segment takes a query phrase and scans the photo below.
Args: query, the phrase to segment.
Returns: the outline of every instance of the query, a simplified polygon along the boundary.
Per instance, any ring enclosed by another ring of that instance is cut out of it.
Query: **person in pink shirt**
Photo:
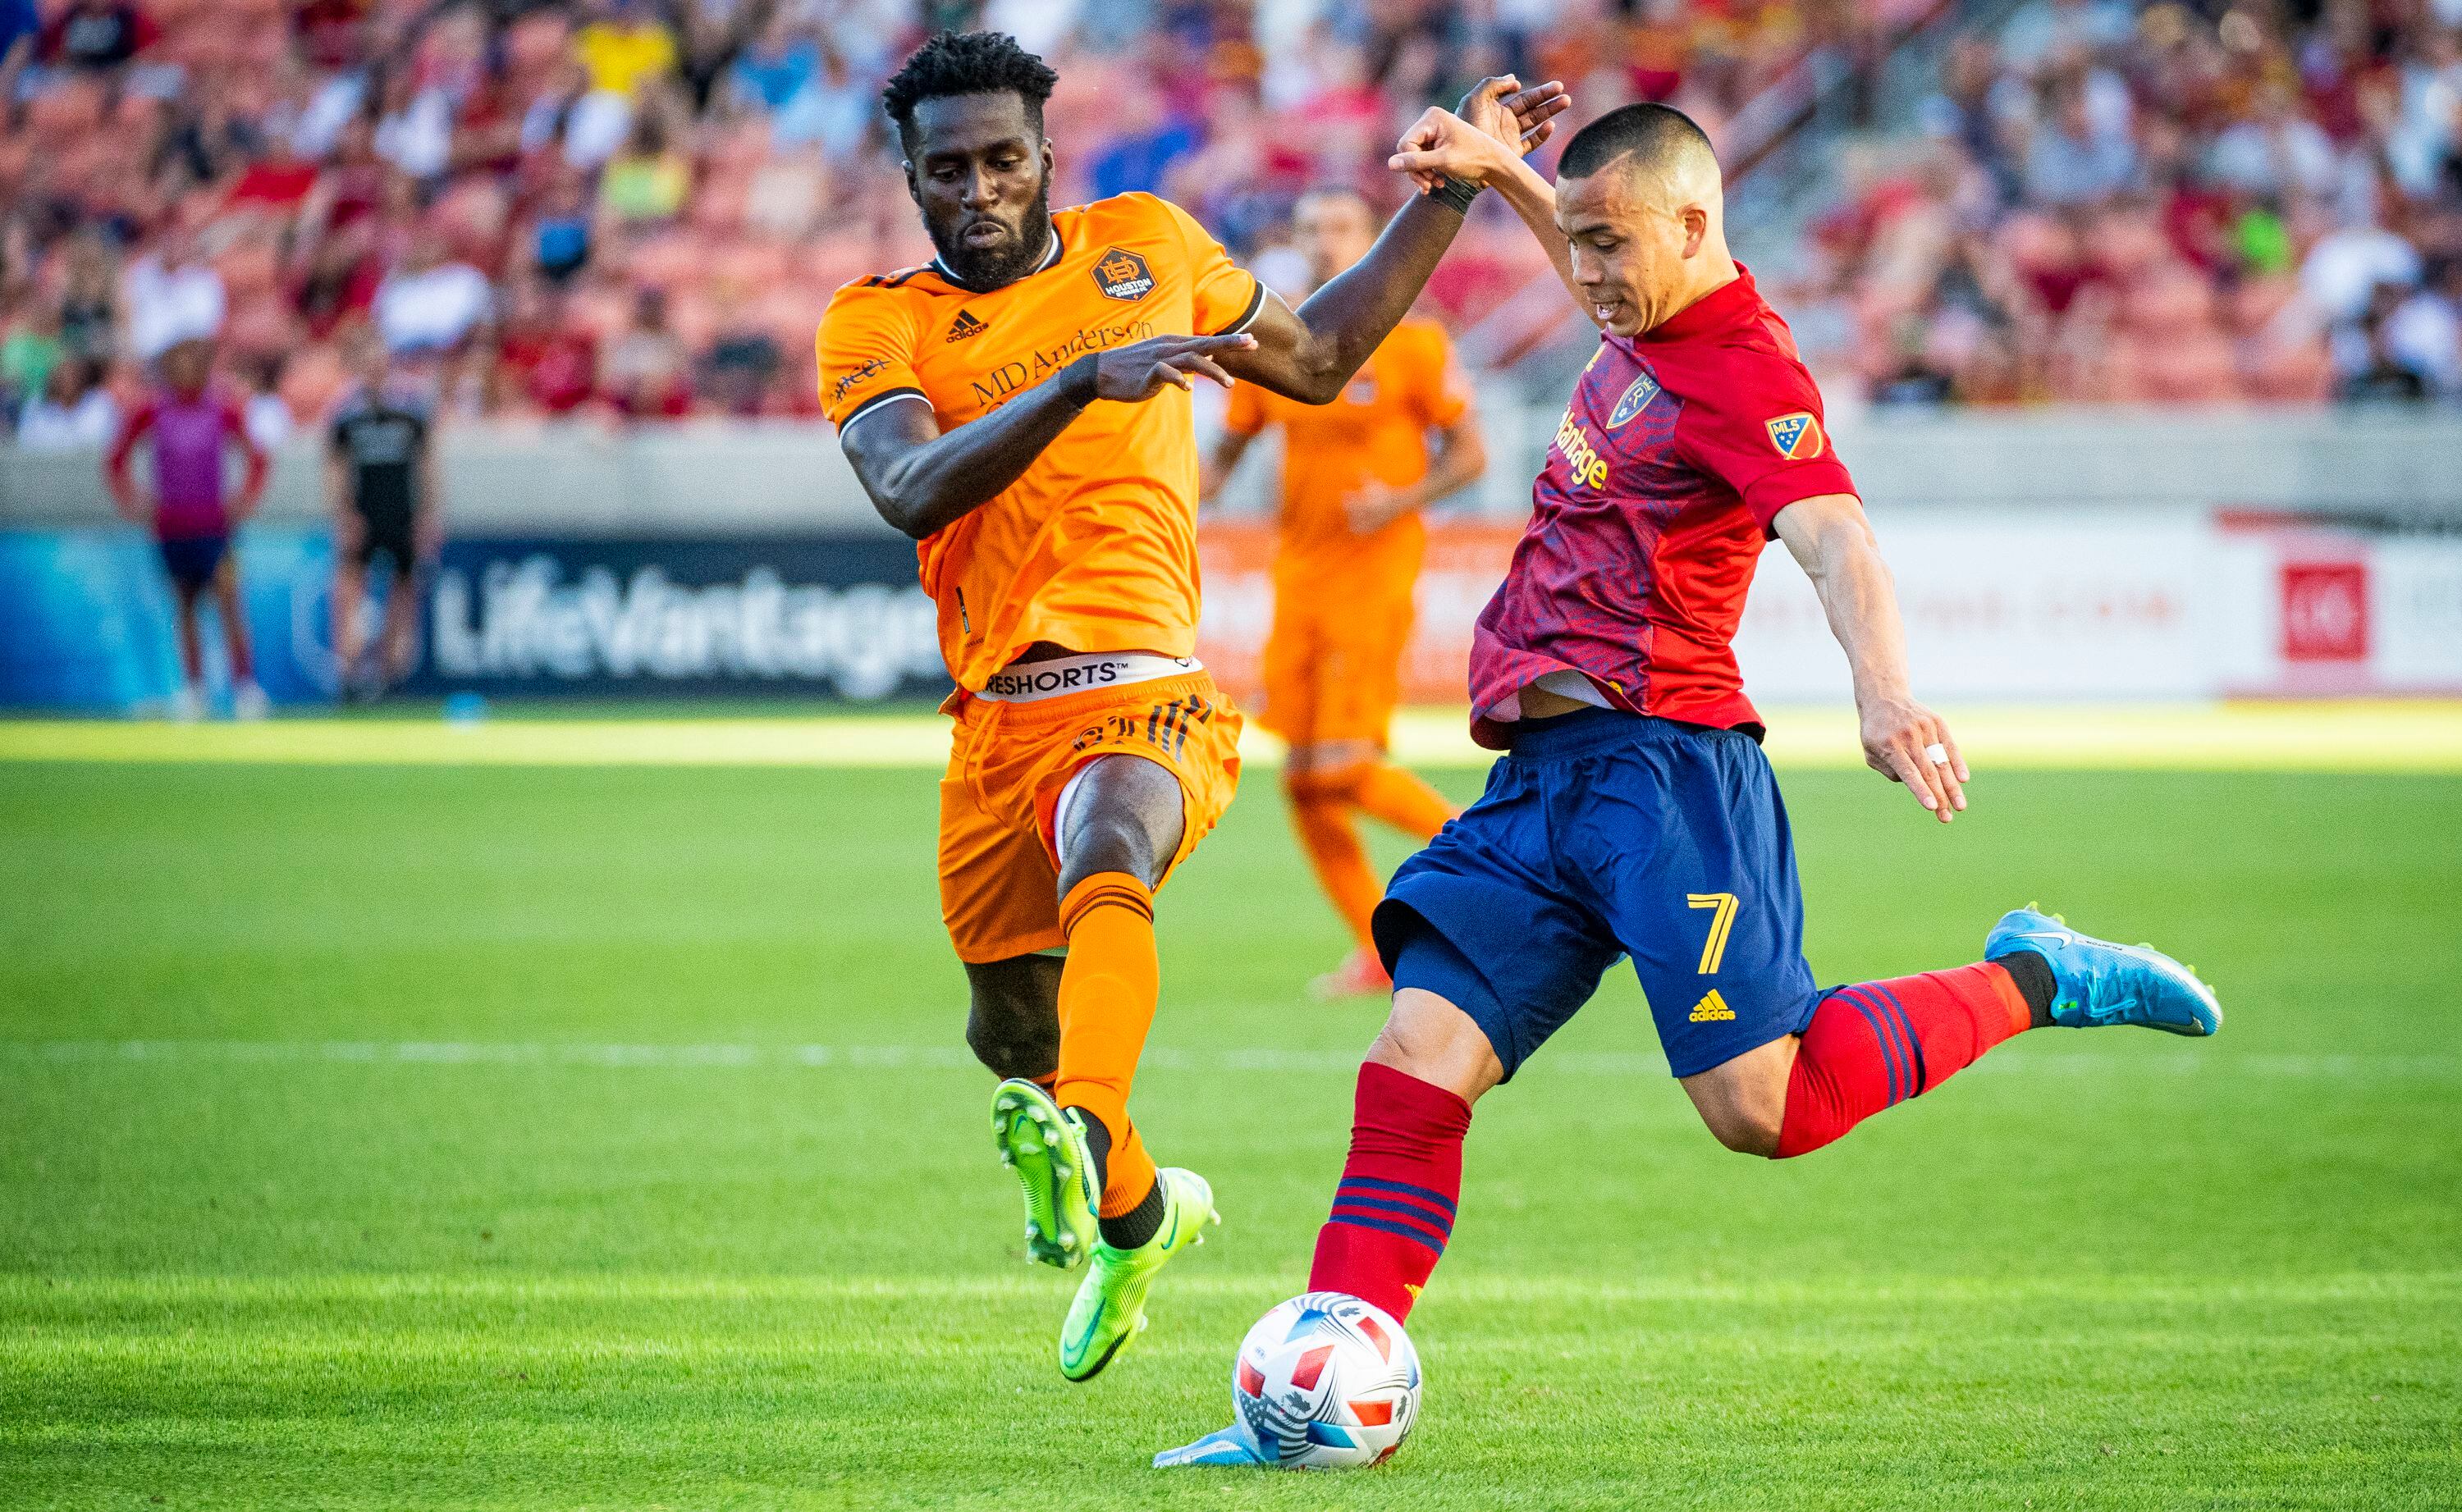
[[[172,347],[160,360],[161,384],[124,420],[105,463],[105,479],[120,514],[137,523],[151,523],[174,594],[184,684],[173,702],[174,716],[193,720],[204,709],[202,649],[196,616],[199,598],[212,591],[226,639],[236,717],[262,717],[267,701],[253,675],[229,535],[260,502],[267,481],[270,458],[248,435],[238,400],[211,386],[212,345],[193,339]],[[226,453],[234,448],[246,459],[246,475],[236,499],[227,501]],[[150,439],[152,488],[135,482],[129,462],[139,443]]]

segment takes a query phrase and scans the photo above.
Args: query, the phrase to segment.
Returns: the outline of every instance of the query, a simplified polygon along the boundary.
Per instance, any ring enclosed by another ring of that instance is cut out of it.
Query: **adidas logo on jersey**
[[[944,337],[944,343],[954,343],[979,334],[987,329],[987,323],[974,316],[970,310],[961,309]]]

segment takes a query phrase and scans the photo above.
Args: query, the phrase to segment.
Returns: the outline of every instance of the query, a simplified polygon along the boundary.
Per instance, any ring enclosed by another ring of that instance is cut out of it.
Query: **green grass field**
[[[1999,909],[2039,897],[2086,927],[2167,943],[2219,985],[2231,1021],[2209,1046],[2133,1032],[2036,1033],[1815,1157],[1774,1166],[1719,1151],[1669,1080],[1626,975],[1478,1116],[1457,1240],[1414,1324],[1430,1382],[1419,1432],[1391,1466],[1345,1479],[1146,1470],[1147,1456],[1226,1419],[1230,1348],[1254,1315],[1296,1288],[1343,1150],[1351,1072],[1377,1009],[1308,1005],[1296,989],[1340,951],[1263,776],[1164,900],[1165,1002],[1137,1098],[1156,1153],[1213,1178],[1227,1224],[1158,1290],[1155,1329],[1095,1385],[1065,1386],[1050,1360],[1070,1280],[1019,1263],[1015,1201],[983,1128],[988,1079],[963,1053],[961,980],[936,925],[930,772],[812,768],[0,764],[0,1506],[22,1507],[1875,1507],[2413,1508],[2462,1501],[2462,777],[1986,772],[1968,820],[1943,832],[1867,775],[1790,772],[1817,970],[1827,981],[1968,960]]]

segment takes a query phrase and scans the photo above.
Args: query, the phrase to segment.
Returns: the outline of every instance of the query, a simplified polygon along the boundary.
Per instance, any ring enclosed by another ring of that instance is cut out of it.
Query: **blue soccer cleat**
[[[1152,1459],[1155,1469],[1199,1465],[1212,1466],[1263,1466],[1270,1463],[1257,1449],[1245,1426],[1236,1424],[1208,1434],[1186,1445],[1159,1453]]]
[[[2148,945],[2123,946],[2087,936],[2068,927],[2059,915],[2045,915],[2031,905],[2007,912],[1987,935],[1984,953],[1987,960],[2019,950],[2034,950],[2048,963],[2055,978],[2055,995],[2049,1011],[2053,1024],[2078,1029],[2135,1024],[2194,1038],[2217,1033],[2223,1015],[2214,992],[2187,967]]]

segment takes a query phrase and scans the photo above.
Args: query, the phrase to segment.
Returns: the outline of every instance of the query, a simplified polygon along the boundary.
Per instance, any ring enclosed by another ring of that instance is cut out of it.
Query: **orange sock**
[[[1352,782],[1351,798],[1365,813],[1395,828],[1423,840],[1431,839],[1458,811],[1440,794],[1412,772],[1391,761],[1379,761],[1367,767]]]
[[[1319,883],[1364,948],[1372,948],[1369,922],[1383,889],[1350,817],[1350,802],[1303,778],[1290,791],[1292,820]]]
[[[1134,1072],[1156,1008],[1159,987],[1151,888],[1130,873],[1103,872],[1083,879],[1063,898],[1059,921],[1070,943],[1058,994],[1061,1038],[1054,1097],[1064,1108],[1076,1107],[1102,1122],[1112,1139],[1098,1217],[1116,1217],[1136,1207],[1154,1187],[1156,1169],[1129,1118],[1127,1105]]]

